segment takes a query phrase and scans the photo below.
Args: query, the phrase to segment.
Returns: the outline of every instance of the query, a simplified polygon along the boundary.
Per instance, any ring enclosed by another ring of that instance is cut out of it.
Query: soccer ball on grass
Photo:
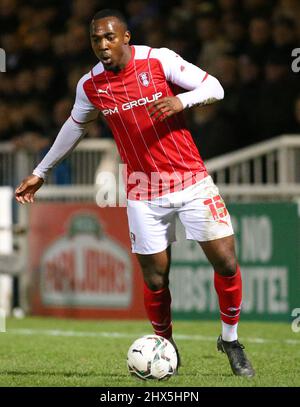
[[[128,350],[127,359],[127,365],[130,373],[142,379],[156,379],[160,380],[168,378],[176,373],[178,363],[176,350],[169,340],[157,335],[146,335],[134,341]]]

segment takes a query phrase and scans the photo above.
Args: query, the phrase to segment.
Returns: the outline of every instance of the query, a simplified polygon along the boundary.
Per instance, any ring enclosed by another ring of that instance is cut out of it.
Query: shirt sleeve
[[[47,174],[56,164],[62,160],[73,150],[84,135],[85,131],[85,125],[76,123],[70,117],[64,124],[59,132],[55,141],[50,149],[43,159],[34,170],[33,174],[45,179]]]
[[[85,74],[79,81],[77,85],[76,92],[76,97],[74,105],[71,113],[71,117],[75,122],[80,124],[87,123],[96,119],[99,113],[95,106],[90,102],[86,94],[83,86],[84,82],[89,78],[89,74]]]
[[[167,81],[177,85],[188,91],[177,95],[181,101],[184,107],[191,107],[195,105],[210,103],[213,101],[223,99],[224,95],[224,91],[219,81],[214,77],[193,64],[187,61],[170,49],[164,48],[152,50],[152,57],[159,59]]]

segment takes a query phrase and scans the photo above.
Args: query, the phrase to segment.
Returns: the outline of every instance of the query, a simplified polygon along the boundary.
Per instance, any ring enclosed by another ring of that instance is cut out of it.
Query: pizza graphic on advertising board
[[[131,252],[131,246],[126,213],[126,208],[99,208],[90,203],[75,203],[39,202],[30,208],[29,221],[29,242],[28,297],[31,313],[35,315],[48,315],[81,318],[144,318],[145,314],[143,302],[143,278],[136,258]]]
[[[132,289],[132,266],[129,254],[121,245],[110,237],[106,236],[97,218],[90,214],[83,214],[72,216],[66,235],[58,239],[46,249],[41,260],[41,293],[43,303],[47,305],[90,306],[127,307],[131,301]]]

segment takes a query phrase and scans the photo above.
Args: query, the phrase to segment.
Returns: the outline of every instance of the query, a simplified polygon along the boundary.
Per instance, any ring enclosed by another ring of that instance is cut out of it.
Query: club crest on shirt
[[[150,83],[149,73],[147,72],[143,72],[138,75],[138,77],[140,82],[143,86],[148,87]]]

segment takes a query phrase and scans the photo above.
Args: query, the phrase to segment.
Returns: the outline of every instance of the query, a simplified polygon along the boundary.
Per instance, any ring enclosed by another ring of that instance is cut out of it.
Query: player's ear
[[[128,31],[126,31],[124,35],[124,43],[125,45],[129,44],[129,43],[131,36],[130,32]]]

